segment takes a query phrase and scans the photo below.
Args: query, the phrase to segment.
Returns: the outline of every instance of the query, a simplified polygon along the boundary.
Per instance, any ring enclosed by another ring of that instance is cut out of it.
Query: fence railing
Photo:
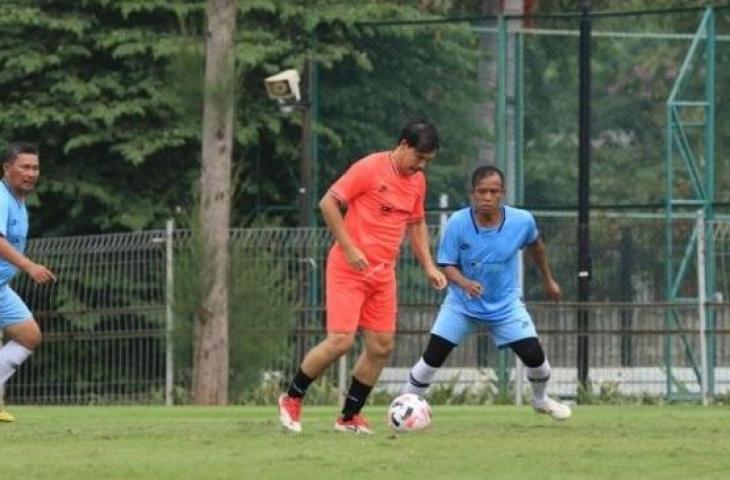
[[[44,332],[44,343],[8,384],[5,398],[11,403],[159,403],[185,400],[192,368],[190,356],[193,317],[184,313],[179,304],[186,276],[182,268],[193,237],[187,232],[154,231],[119,235],[33,240],[28,254],[54,269],[60,279],[53,285],[36,286],[21,274],[13,286],[32,308]],[[542,303],[533,277],[526,275],[527,302],[554,370],[552,389],[561,396],[577,395],[576,372],[577,310],[587,309],[590,321],[588,336],[590,377],[594,390],[608,383],[621,393],[655,395],[678,392],[674,398],[695,398],[699,388],[699,305],[656,301],[662,292],[644,283],[659,274],[648,267],[662,264],[646,260],[630,274],[636,287],[626,301],[585,303]],[[231,250],[235,263],[230,321],[233,388],[232,399],[242,401],[257,388],[264,373],[278,372],[284,379],[291,376],[304,354],[323,338],[325,314],[323,306],[324,264],[331,237],[325,229],[249,229],[231,231]],[[442,295],[428,287],[412,254],[405,246],[399,262],[399,328],[396,349],[378,387],[394,391],[423,350]],[[521,388],[513,356],[498,353],[486,334],[477,334],[455,350],[436,381],[477,388],[481,382],[512,393]],[[714,321],[706,336],[714,367],[712,395],[727,395],[730,388],[730,306],[726,292],[709,305]],[[547,244],[554,265],[573,264],[571,253]],[[662,228],[654,219],[629,230],[645,239],[648,227]],[[169,295],[169,264],[176,268],[174,295]],[[343,380],[336,367],[326,373],[333,385]],[[175,314],[174,335],[167,331],[170,314]],[[626,230],[614,240],[626,243]],[[598,250],[595,258],[612,258]],[[718,263],[724,262],[725,254],[716,256]],[[347,360],[351,367],[356,351]],[[434,243],[439,231],[432,229]],[[715,231],[724,232],[720,223]],[[168,238],[174,248],[167,249]],[[564,275],[557,278],[565,285]]]

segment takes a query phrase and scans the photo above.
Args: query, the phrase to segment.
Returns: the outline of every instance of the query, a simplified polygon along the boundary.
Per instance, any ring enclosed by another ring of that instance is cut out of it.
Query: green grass
[[[331,431],[337,407],[304,407],[303,433],[298,435],[282,433],[274,407],[16,407],[10,409],[18,420],[12,424],[0,424],[1,478],[6,479],[158,479],[234,479],[238,480],[371,478],[376,479],[671,479],[727,479],[730,471],[730,457],[727,453],[730,424],[730,408],[687,406],[577,406],[571,419],[560,424],[525,407],[495,406],[435,406],[432,427],[418,434],[394,435],[383,426],[384,407],[369,407],[365,410],[378,430],[374,436],[358,436]]]

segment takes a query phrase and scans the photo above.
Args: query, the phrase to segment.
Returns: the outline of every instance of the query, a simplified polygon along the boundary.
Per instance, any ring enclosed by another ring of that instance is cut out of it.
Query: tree
[[[207,6],[205,93],[203,119],[200,212],[202,259],[201,285],[202,291],[201,303],[195,331],[193,398],[197,404],[226,404],[228,397],[228,372],[229,362],[228,337],[229,238],[231,197],[231,163],[232,151],[235,72],[234,39],[237,13],[235,0],[209,0]]]

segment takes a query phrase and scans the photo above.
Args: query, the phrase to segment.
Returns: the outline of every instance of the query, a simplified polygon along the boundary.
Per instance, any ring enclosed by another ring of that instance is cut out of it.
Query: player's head
[[[500,169],[491,165],[478,166],[473,172],[471,179],[471,184],[472,188],[471,193],[473,205],[479,213],[492,213],[501,207],[502,201],[506,191],[504,185],[504,176]]]
[[[410,147],[421,153],[435,153],[439,147],[439,137],[436,127],[428,121],[423,119],[417,119],[409,122],[404,126],[398,140],[399,145],[404,141]]]
[[[433,124],[426,120],[420,119],[408,122],[403,128],[398,140],[398,144],[393,154],[397,169],[403,175],[412,175],[423,170],[427,164],[435,158],[439,145],[439,138],[437,130]]]
[[[38,150],[36,146],[32,144],[24,142],[13,142],[7,146],[3,159],[3,166],[4,180],[15,193],[22,196],[26,195],[34,189],[40,173],[39,169]]]

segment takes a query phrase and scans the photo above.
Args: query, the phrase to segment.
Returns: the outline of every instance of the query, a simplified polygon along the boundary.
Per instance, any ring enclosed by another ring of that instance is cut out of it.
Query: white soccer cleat
[[[300,420],[302,403],[302,399],[290,397],[285,394],[279,396],[278,402],[280,417],[280,421],[283,427],[288,430],[294,432],[300,432],[302,431]]]
[[[533,407],[536,412],[549,415],[554,419],[560,421],[568,419],[572,414],[571,408],[567,405],[559,402],[547,396],[545,401],[539,402],[533,402]]]

